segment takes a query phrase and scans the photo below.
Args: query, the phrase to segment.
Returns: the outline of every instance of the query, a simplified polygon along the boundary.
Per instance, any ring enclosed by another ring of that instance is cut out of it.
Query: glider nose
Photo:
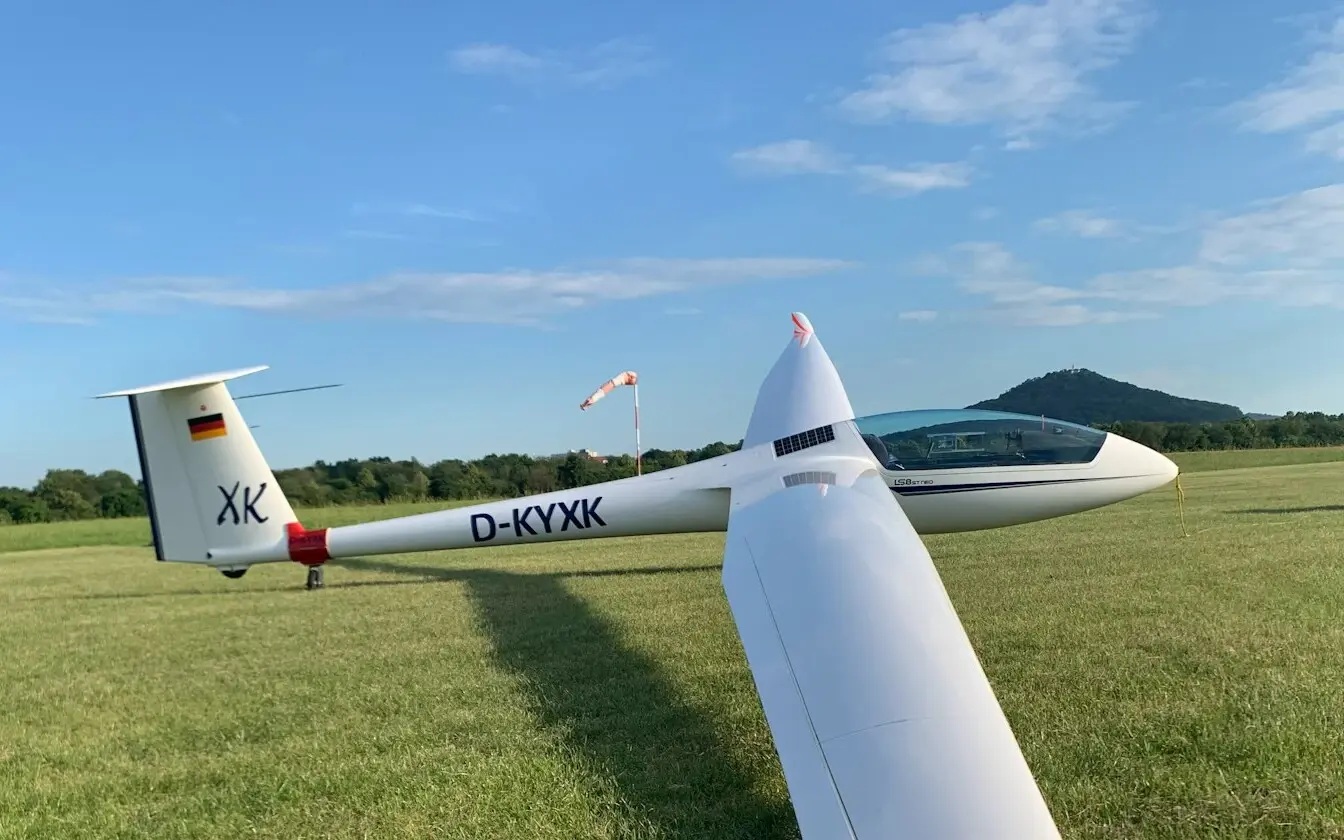
[[[1137,479],[1143,479],[1144,492],[1164,486],[1174,480],[1179,472],[1178,465],[1165,455],[1149,447],[1127,438],[1111,433],[1107,444],[1115,449],[1115,462],[1118,467],[1122,464],[1125,472]]]
[[[1169,458],[1162,454],[1153,451],[1153,453],[1160,461],[1163,466],[1163,470],[1161,474],[1165,477],[1164,484],[1177,478],[1179,474],[1179,466]]]

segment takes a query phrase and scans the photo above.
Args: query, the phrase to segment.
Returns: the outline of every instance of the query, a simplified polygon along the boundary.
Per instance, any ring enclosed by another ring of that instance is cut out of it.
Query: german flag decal
[[[217,413],[193,418],[187,421],[192,440],[199,441],[227,436],[228,432],[222,414]]]

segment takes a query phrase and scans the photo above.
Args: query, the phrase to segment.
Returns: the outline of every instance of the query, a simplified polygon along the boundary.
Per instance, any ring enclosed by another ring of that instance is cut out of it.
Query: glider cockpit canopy
[[[959,469],[1003,466],[1088,464],[1097,456],[1106,439],[1106,433],[1098,429],[1043,417],[974,409],[935,409],[886,413],[857,418],[854,422],[869,448],[887,470],[918,470]]]

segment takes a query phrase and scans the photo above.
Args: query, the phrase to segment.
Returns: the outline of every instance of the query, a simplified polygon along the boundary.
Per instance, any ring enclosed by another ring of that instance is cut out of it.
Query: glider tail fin
[[[126,397],[129,401],[157,558],[161,561],[205,563],[223,568],[241,568],[255,562],[287,559],[288,526],[297,519],[225,384],[229,380],[267,369],[262,366],[211,374],[99,395],[99,398]]]

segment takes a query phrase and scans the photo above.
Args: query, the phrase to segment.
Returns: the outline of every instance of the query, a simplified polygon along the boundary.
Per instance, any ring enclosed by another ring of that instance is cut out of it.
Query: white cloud
[[[442,209],[423,204],[411,204],[399,209],[404,215],[468,221],[480,221],[480,217],[468,211],[452,209]]]
[[[951,21],[898,30],[885,37],[879,57],[886,69],[867,78],[865,86],[842,97],[840,110],[857,120],[873,122],[899,118],[940,125],[998,125],[1007,137],[1009,148],[1029,148],[1033,143],[1029,135],[1068,124],[1098,127],[1116,119],[1129,105],[1101,101],[1086,79],[1130,52],[1136,39],[1153,18],[1141,0],[1046,0],[1037,3],[1017,2],[991,13],[966,13]]]
[[[1148,317],[1148,313],[1133,313],[1106,309],[1094,310],[1079,302],[1088,296],[1084,291],[1040,282],[1034,279],[1032,269],[996,242],[966,242],[953,247],[946,254],[925,256],[916,265],[917,273],[950,278],[960,291],[973,296],[987,298],[990,304],[985,314],[1023,326],[1069,326],[1090,323],[1104,323]]]
[[[0,287],[0,315],[33,323],[89,325],[95,323],[94,316],[99,313],[128,313],[153,311],[177,290],[229,283],[226,279],[199,277],[159,277],[130,281],[115,288],[96,290],[62,289],[41,281],[27,282],[11,281]]]
[[[850,156],[837,153],[814,140],[792,139],[737,151],[731,158],[745,170],[754,174],[779,175],[820,174],[852,178],[861,189],[905,195],[936,189],[962,188],[970,184],[972,169],[968,164],[959,162],[915,163],[900,169],[883,165],[854,163]]]
[[[770,174],[837,174],[845,171],[848,165],[844,158],[833,153],[821,144],[806,139],[791,139],[742,150],[734,153],[732,159],[747,169]]]
[[[938,313],[932,310],[911,310],[898,313],[898,319],[925,322],[935,320]]]
[[[397,215],[411,217],[422,217],[449,220],[478,222],[484,220],[482,216],[474,212],[462,209],[437,207],[422,203],[388,204],[373,204],[357,203],[351,206],[351,213],[358,215]]]
[[[1187,90],[1204,90],[1224,87],[1228,84],[1224,81],[1198,76],[1183,81],[1178,87]]]
[[[1305,144],[1307,150],[1344,159],[1344,89],[1344,18],[1340,18],[1326,31],[1313,32],[1307,40],[1318,47],[1302,63],[1289,72],[1286,77],[1234,105],[1234,110],[1242,119],[1242,128],[1263,133],[1306,131]]]
[[[27,321],[62,315],[87,318],[105,312],[162,312],[181,305],[199,305],[292,316],[343,317],[381,317],[479,323],[538,324],[565,312],[613,301],[641,299],[721,285],[768,280],[782,280],[836,273],[853,265],[840,259],[776,258],[679,259],[639,258],[613,261],[593,269],[544,271],[518,270],[470,273],[395,273],[363,282],[312,288],[263,288],[217,278],[151,278],[125,282],[113,289],[92,293],[36,287],[23,296],[0,297],[0,312],[8,310]]]
[[[856,165],[853,170],[868,188],[899,193],[918,193],[933,189],[950,189],[967,187],[970,183],[971,167],[966,163],[955,162],[951,163],[918,163],[902,170],[880,165]]]
[[[499,76],[521,84],[537,85],[560,82],[583,87],[609,88],[625,80],[649,73],[656,67],[651,46],[637,39],[616,38],[588,49],[567,51],[545,50],[531,53],[509,45],[484,43],[471,44],[454,50],[450,55],[450,63],[456,71],[466,74]]]
[[[1217,221],[1204,231],[1198,258],[1203,262],[1221,265],[1245,265],[1273,259],[1283,260],[1291,267],[1317,267],[1344,259],[1344,182],[1311,189],[1262,202],[1254,211]]]
[[[1125,225],[1117,220],[1097,215],[1087,210],[1069,210],[1056,215],[1037,220],[1033,226],[1040,231],[1052,233],[1066,233],[1085,238],[1114,238],[1126,235]]]
[[[1306,138],[1306,147],[1308,151],[1334,158],[1338,160],[1344,160],[1344,122],[1339,122],[1310,132]]]
[[[463,72],[476,73],[490,73],[508,75],[539,73],[547,67],[547,61],[508,45],[478,43],[454,50],[450,57],[455,68]]]
[[[1202,228],[1191,260],[1184,264],[1098,274],[1075,286],[1041,282],[1033,269],[996,242],[965,242],[942,254],[925,256],[916,265],[922,274],[949,277],[961,292],[989,300],[989,312],[1017,323],[1056,326],[1156,317],[1164,308],[1204,306],[1227,300],[1257,300],[1269,305],[1344,308],[1344,239],[1336,233],[1344,227],[1344,186],[1343,182],[1270,199],[1245,212],[1212,221]]]
[[[347,229],[341,233],[345,238],[373,240],[386,240],[390,241],[405,240],[410,238],[403,234],[392,232],[368,229]]]

